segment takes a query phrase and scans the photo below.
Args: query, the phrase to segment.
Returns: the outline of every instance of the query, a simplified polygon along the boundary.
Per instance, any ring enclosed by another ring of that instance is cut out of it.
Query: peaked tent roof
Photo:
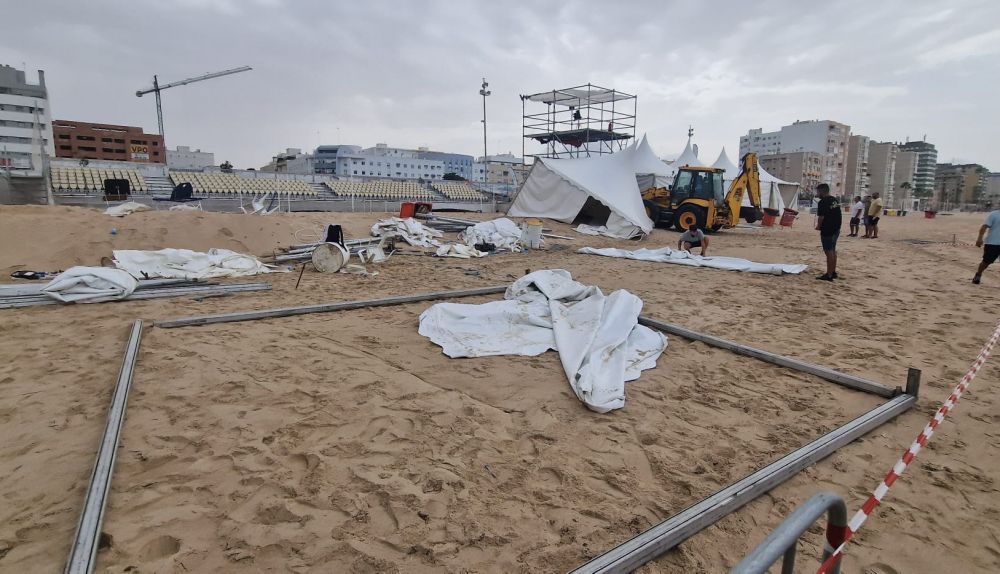
[[[652,150],[648,142],[646,135],[645,135],[634,149],[632,158],[633,170],[636,175],[643,174],[652,174],[662,176],[672,176],[676,170],[659,159]]]
[[[690,136],[683,152],[671,165],[675,170],[680,167],[687,165],[692,166],[704,166],[705,164],[701,161],[693,150]]]
[[[726,152],[725,147],[723,147],[719,155],[717,160],[713,163],[711,167],[723,169],[724,171],[724,180],[730,180],[735,178],[741,169],[730,160]]]

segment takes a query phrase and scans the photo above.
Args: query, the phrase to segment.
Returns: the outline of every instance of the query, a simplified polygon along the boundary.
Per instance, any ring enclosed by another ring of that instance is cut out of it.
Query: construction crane
[[[160,136],[163,137],[164,133],[163,119],[160,92],[165,89],[234,74],[252,70],[250,66],[241,66],[243,67],[225,70],[162,85],[158,84],[158,77],[154,74],[152,88],[136,91],[136,96],[141,98],[144,94],[155,93],[156,108],[157,112],[159,131]]]

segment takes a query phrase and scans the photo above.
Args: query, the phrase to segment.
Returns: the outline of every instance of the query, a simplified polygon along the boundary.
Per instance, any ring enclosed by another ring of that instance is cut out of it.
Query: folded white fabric
[[[578,253],[598,255],[609,257],[685,265],[696,267],[706,267],[718,269],[779,275],[784,274],[800,274],[809,267],[804,264],[776,264],[760,263],[738,258],[694,255],[687,251],[680,251],[669,248],[628,250],[613,248],[599,248],[585,247],[578,250]]]
[[[128,201],[119,205],[108,207],[103,214],[116,217],[123,217],[132,213],[151,210],[152,208],[147,205],[132,201]]]
[[[380,220],[371,228],[371,235],[375,237],[398,237],[411,245],[421,247],[438,247],[441,243],[436,239],[443,236],[443,232],[426,226],[411,218],[402,219],[397,217]]]
[[[447,244],[437,248],[436,255],[440,257],[450,257],[467,259],[474,258],[485,257],[488,253],[481,252],[471,246],[459,244]]]
[[[281,270],[266,265],[253,256],[238,253],[224,249],[210,249],[207,253],[183,249],[168,249],[155,251],[117,250],[113,252],[115,266],[138,278],[165,278],[198,279],[249,276]]]
[[[521,252],[520,240],[521,236],[521,228],[509,218],[499,218],[492,220],[478,223],[467,228],[459,235],[466,245],[472,246],[482,243],[491,243],[498,249],[506,249],[513,252]]]
[[[138,281],[130,274],[121,270],[102,267],[96,267],[74,266],[54,277],[51,281],[42,288],[41,292],[50,297],[64,303],[91,303],[122,299],[127,297],[138,287]]]
[[[447,303],[435,304],[420,315],[419,333],[442,347],[444,353],[451,358],[503,355],[535,356],[552,349],[559,352],[562,365],[574,393],[588,408],[601,413],[624,407],[625,382],[637,379],[642,371],[653,367],[668,343],[664,334],[637,324],[643,301],[627,291],[619,290],[606,297],[599,288],[577,283],[566,270],[543,270],[529,274],[514,282],[505,292],[505,300],[478,305]]]

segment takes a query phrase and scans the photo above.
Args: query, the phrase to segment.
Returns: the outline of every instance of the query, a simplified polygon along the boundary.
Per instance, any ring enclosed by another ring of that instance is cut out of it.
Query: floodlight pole
[[[486,97],[491,95],[491,91],[487,90],[488,84],[484,76],[482,83],[481,89],[479,92],[483,99],[483,136],[484,152],[483,156],[484,164],[484,185],[487,181],[488,177],[488,166],[487,143],[487,125],[486,102]]]

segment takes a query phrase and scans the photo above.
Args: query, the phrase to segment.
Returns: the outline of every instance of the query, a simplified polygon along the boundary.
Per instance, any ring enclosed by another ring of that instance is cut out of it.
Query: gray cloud
[[[155,131],[153,99],[134,97],[135,90],[149,85],[154,72],[165,82],[246,64],[255,71],[163,92],[167,144],[199,146],[243,167],[259,166],[284,147],[311,148],[319,143],[392,144],[481,154],[481,102],[477,93],[481,76],[488,76],[493,94],[488,101],[490,151],[521,151],[519,95],[590,82],[638,93],[638,124],[662,155],[678,154],[690,123],[704,154],[714,156],[724,144],[735,157],[739,136],[754,126],[772,130],[797,119],[833,119],[850,124],[854,132],[885,140],[927,137],[938,145],[941,159],[962,158],[999,169],[992,133],[1000,115],[992,101],[997,87],[1000,5],[986,1],[931,2],[891,0],[884,2],[842,1],[820,5],[790,1],[738,2],[399,2],[385,1],[337,3],[314,0],[180,0],[152,3],[113,0],[70,3],[38,0],[10,3],[0,24],[0,62],[46,70],[55,118],[140,125]]]

